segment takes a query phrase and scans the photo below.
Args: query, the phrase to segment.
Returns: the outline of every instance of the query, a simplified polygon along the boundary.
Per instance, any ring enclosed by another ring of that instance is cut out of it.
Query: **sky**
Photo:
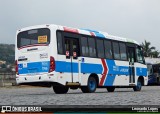
[[[160,51],[160,0],[0,0],[0,43],[13,44],[15,43],[16,31],[24,27],[42,24],[55,24],[67,26],[77,28],[86,28],[101,31],[107,32],[109,34],[117,36],[122,37],[133,39],[137,41],[141,44],[145,40],[151,42],[151,45],[156,47],[156,49]]]

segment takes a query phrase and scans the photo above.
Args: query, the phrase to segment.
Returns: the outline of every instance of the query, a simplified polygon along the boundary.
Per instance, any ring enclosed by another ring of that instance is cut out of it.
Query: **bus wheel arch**
[[[139,76],[138,80],[137,81],[137,85],[133,87],[133,90],[136,91],[141,91],[141,89],[144,84],[144,77],[143,76]]]
[[[91,76],[88,77],[87,83],[87,86],[81,86],[81,89],[83,93],[91,93],[95,92],[97,87],[99,83],[99,79],[97,74],[93,73],[89,75]]]
[[[143,76],[139,76],[138,81],[139,79],[143,87],[144,85],[144,77]]]
[[[91,77],[95,78],[95,79],[97,83],[97,88],[99,84],[99,78],[97,74],[93,73],[92,74],[91,73],[89,77]],[[89,78],[88,77],[88,79],[89,79]]]

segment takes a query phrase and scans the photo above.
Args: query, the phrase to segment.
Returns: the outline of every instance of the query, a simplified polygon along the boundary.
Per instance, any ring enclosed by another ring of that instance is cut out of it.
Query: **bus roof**
[[[98,31],[89,29],[79,28],[81,29],[75,28],[64,26],[52,24],[45,24],[43,25],[38,25],[26,27],[19,30],[17,31],[19,32],[31,29],[40,28],[48,27],[50,26],[54,26],[59,30],[70,32],[73,32],[74,33],[87,35],[94,36],[101,38],[110,39],[119,41],[133,43],[139,45],[141,45],[136,41],[131,39],[115,36],[111,35],[106,32]]]
[[[120,41],[132,43],[139,45],[141,45],[136,41],[131,39],[115,36],[111,35],[106,32],[99,31],[88,29],[82,29],[84,28],[81,29],[64,26],[60,26],[59,24],[59,29],[63,31],[66,31],[75,33],[87,35],[94,36],[102,38],[115,40]]]

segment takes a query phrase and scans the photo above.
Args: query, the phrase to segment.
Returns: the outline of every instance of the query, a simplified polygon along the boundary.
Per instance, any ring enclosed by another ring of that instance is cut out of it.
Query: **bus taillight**
[[[15,64],[15,71],[17,75],[18,73],[18,61],[16,59]]]
[[[50,67],[49,72],[51,72],[55,70],[55,61],[54,57],[50,56]]]

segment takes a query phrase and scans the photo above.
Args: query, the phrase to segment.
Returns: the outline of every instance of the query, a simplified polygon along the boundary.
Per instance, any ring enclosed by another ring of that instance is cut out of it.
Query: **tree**
[[[14,51],[15,47],[13,44],[0,44],[0,60],[2,61],[6,61],[6,64],[14,64],[14,60],[15,50]]]
[[[157,51],[159,50],[156,50],[152,52],[152,57],[154,58],[158,58],[160,53],[160,52]]]
[[[6,68],[6,64],[2,64],[1,66],[2,68]]]
[[[146,39],[144,43],[142,42],[141,46],[143,47],[144,55],[146,57],[151,57],[153,53],[152,50],[155,50],[155,47],[153,46],[150,47],[151,43],[146,41]],[[155,52],[154,54],[156,54]]]

